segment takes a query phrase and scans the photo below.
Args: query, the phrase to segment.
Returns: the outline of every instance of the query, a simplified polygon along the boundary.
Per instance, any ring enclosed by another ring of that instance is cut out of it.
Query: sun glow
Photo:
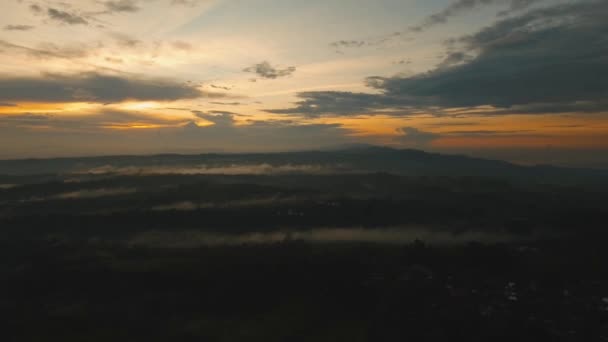
[[[148,102],[128,102],[117,105],[118,108],[124,110],[149,110],[159,108],[159,103],[151,101],[146,101]]]

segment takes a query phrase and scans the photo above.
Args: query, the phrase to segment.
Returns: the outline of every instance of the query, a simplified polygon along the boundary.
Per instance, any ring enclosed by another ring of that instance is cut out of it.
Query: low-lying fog
[[[301,164],[292,164],[274,165],[264,163],[260,164],[236,164],[217,166],[219,165],[208,165],[204,164],[192,166],[181,166],[177,165],[163,166],[133,166],[119,167],[108,165],[92,168],[74,173],[84,174],[101,175],[107,174],[124,175],[165,175],[169,174],[178,175],[201,175],[205,174],[214,175],[261,175],[284,174],[300,173],[313,174],[321,174],[334,173],[340,171],[339,166],[333,167],[323,165]]]
[[[300,241],[312,243],[365,243],[388,244],[401,244],[410,243],[419,240],[436,245],[446,245],[465,244],[471,242],[496,243],[535,240],[540,234],[518,235],[501,232],[490,232],[472,231],[456,233],[421,227],[405,228],[368,229],[358,228],[321,228],[304,231],[290,231],[260,232],[237,234],[230,234],[210,233],[192,230],[174,231],[151,231],[140,233],[129,239],[127,243],[131,246],[155,248],[192,248],[208,246],[224,246],[252,244],[270,244],[289,241]]]

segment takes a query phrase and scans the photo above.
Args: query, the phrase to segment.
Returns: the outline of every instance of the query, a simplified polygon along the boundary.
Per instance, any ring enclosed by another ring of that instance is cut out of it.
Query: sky
[[[334,148],[356,144],[371,144],[500,159],[527,164],[547,164],[608,168],[608,19],[608,0],[135,0],[0,0],[0,159],[126,154],[283,151]]]

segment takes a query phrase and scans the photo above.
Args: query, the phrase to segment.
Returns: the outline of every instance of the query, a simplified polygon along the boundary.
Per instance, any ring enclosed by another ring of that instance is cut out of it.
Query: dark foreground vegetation
[[[165,155],[162,168],[147,159],[134,161],[141,169],[132,169],[125,158],[118,167],[99,165],[109,160],[64,160],[50,162],[53,172],[42,161],[4,162],[13,170],[0,178],[0,310],[4,314],[1,341],[492,341],[608,341],[608,232],[608,187],[603,171],[553,169],[545,181],[541,172],[496,162],[471,161],[475,167],[498,167],[501,176],[469,176],[449,173],[450,160],[408,151],[418,158],[396,161],[383,154],[385,171],[362,167],[361,156],[346,154],[338,166],[327,168],[329,157],[306,160],[306,168],[277,162],[295,155],[272,156],[260,170],[261,156],[232,157],[217,155],[212,168],[192,163],[167,170]],[[417,166],[419,170],[436,170],[428,176],[409,173],[404,165]]]
[[[608,273],[604,262],[608,256],[603,243],[584,241],[549,241],[525,244],[480,244],[434,247],[419,242],[401,245],[347,244],[343,243],[319,244],[289,241],[263,245],[222,246],[183,249],[153,249],[104,244],[2,243],[2,311],[7,313],[3,341],[386,341],[602,341],[608,338]]]

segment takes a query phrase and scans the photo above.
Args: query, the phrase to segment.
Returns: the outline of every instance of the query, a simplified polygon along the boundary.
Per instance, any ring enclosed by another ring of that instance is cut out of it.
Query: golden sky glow
[[[220,150],[258,150],[301,149],[355,143],[366,143],[437,150],[464,149],[532,149],[549,146],[571,149],[608,149],[608,111],[596,93],[588,96],[572,81],[572,98],[565,102],[558,96],[544,96],[537,84],[524,96],[517,88],[533,87],[522,79],[521,85],[502,94],[477,95],[488,91],[482,87],[478,92],[459,89],[484,81],[474,67],[494,55],[484,53],[494,46],[475,41],[456,55],[445,43],[451,38],[474,37],[476,33],[501,21],[506,28],[509,20],[538,9],[533,4],[499,17],[495,14],[506,9],[500,4],[471,4],[447,11],[455,1],[343,1],[253,0],[247,3],[224,0],[204,0],[191,2],[124,0],[124,7],[111,7],[106,1],[84,0],[7,0],[2,4],[0,42],[0,158],[120,152],[117,141],[130,144],[127,150],[144,153]],[[498,87],[507,87],[511,74],[498,74],[490,81]],[[571,12],[588,21],[587,14],[573,2]],[[510,70],[509,60],[491,60],[499,69]],[[544,0],[544,6],[555,6],[568,1]],[[512,55],[524,60],[525,50],[513,50]],[[95,148],[79,143],[88,136]],[[472,71],[464,77],[457,73],[469,66]],[[565,46],[574,42],[556,40],[555,46]],[[559,12],[556,17],[546,19],[559,26]],[[463,78],[460,84],[451,80],[452,74]],[[596,82],[594,90],[605,85]]]

